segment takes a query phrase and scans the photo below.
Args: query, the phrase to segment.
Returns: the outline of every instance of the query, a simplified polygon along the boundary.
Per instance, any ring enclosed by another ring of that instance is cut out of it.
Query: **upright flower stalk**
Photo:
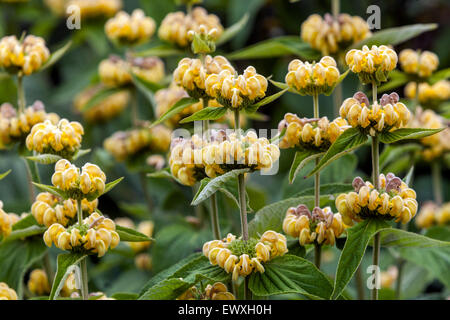
[[[88,288],[88,282],[87,261],[87,257],[86,257],[80,261],[81,281],[81,289],[80,287],[81,295],[83,300],[88,300],[89,291]],[[77,202],[77,216],[78,224],[81,226],[83,223],[82,199],[78,199]]]

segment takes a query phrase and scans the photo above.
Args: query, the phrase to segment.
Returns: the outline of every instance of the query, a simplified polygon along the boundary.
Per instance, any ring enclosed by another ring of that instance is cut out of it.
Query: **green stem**
[[[405,260],[401,258],[398,258],[397,269],[398,267],[398,275],[396,280],[395,295],[395,296],[397,300],[400,299],[401,293],[401,285],[403,272],[403,268],[405,263]]]
[[[252,300],[252,294],[249,288],[249,280],[247,276],[244,279],[244,300]]]
[[[320,173],[318,172],[314,175],[315,179],[315,201],[314,203],[315,207],[320,207]],[[319,98],[317,93],[313,95],[314,114],[314,118],[319,118]],[[318,157],[315,161],[315,165],[317,166],[319,162],[319,161]]]
[[[18,107],[19,113],[20,113],[24,112],[26,104],[26,100],[25,95],[23,84],[23,75],[19,74],[17,77],[17,84],[18,102]]]
[[[86,258],[85,258],[80,261],[81,276],[82,280],[80,291],[81,289],[81,295],[83,300],[88,300],[88,281],[87,266],[87,262]],[[79,227],[80,226],[84,225],[83,224],[82,201],[83,200],[79,199],[77,201],[77,215]]]
[[[249,239],[248,227],[247,218],[245,190],[245,181],[244,174],[239,174],[238,177],[238,183],[239,201],[240,211],[241,225],[242,237],[245,242]]]
[[[211,204],[211,223],[213,231],[214,238],[218,240],[222,239],[221,238],[219,222],[218,208],[217,203],[217,199],[216,194],[212,194],[210,198]]]
[[[321,252],[322,246],[320,244],[316,243],[314,245],[314,261],[315,265],[319,270],[321,266]]]
[[[438,206],[442,205],[443,201],[442,187],[441,166],[439,162],[435,161],[434,161],[431,166],[432,176],[433,189],[434,199],[436,203]]]
[[[31,203],[33,203],[35,199],[35,188],[32,182],[39,183],[40,183],[40,177],[37,165],[37,163],[31,160],[24,158],[23,159],[24,161],[26,166],[29,189]]]
[[[377,101],[377,86],[373,81],[372,85],[372,89],[373,103],[375,104]]]
[[[371,149],[372,153],[372,174],[373,184],[375,188],[375,189],[379,189],[379,174],[380,176],[379,167],[379,140],[378,136],[373,136],[372,139]]]
[[[342,84],[338,84],[335,88],[333,92],[333,96],[334,110],[335,117],[338,117],[340,113],[339,114],[341,104],[342,104],[343,95],[342,88]]]
[[[378,268],[379,267],[380,251],[380,232],[377,232],[374,237],[373,252],[373,257],[372,264]],[[372,290],[372,300],[378,300],[378,289],[376,284]],[[376,279],[377,281],[378,283],[378,279]],[[379,274],[376,275],[379,276]]]
[[[358,300],[364,300],[365,298],[364,287],[364,283],[362,273],[361,264],[357,269],[355,274],[355,278],[357,287],[357,296]]]
[[[48,252],[46,252],[43,258],[43,262],[42,260],[44,270],[48,278],[50,286],[52,286],[53,280],[55,275],[51,266],[50,260],[50,256]]]
[[[331,2],[332,8],[332,12],[333,16],[335,19],[339,16],[340,8],[340,0],[332,0],[332,4]]]

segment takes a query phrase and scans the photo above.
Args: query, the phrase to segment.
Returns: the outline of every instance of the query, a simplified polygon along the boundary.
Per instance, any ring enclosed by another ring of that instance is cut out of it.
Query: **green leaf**
[[[106,87],[101,89],[97,92],[82,106],[81,111],[81,112],[85,112],[91,109],[96,106],[104,100],[110,96],[117,93],[122,91],[126,89],[124,89],[119,87],[118,88],[114,87],[110,88]]]
[[[62,190],[56,187],[38,183],[32,182],[35,186],[43,191],[48,192],[54,195],[62,198],[65,200],[67,200],[69,198],[67,194]]]
[[[41,164],[52,164],[62,159],[62,157],[57,155],[51,154],[40,154],[35,156],[31,156],[25,157],[29,160],[40,163]]]
[[[407,74],[397,70],[394,70],[389,73],[388,78],[388,82],[378,87],[377,90],[380,93],[392,90],[399,87],[404,85],[405,84],[409,81],[411,81],[410,77]]]
[[[261,107],[272,102],[277,99],[285,93],[288,89],[287,87],[286,89],[285,89],[274,94],[266,97],[260,101],[256,103],[245,108],[246,113],[252,114],[253,113],[254,113]]]
[[[331,183],[329,184],[321,184],[320,187],[320,194],[325,195],[334,195],[338,194],[352,191],[354,189],[351,184],[335,183]],[[295,195],[296,197],[305,196],[313,196],[315,192],[315,188],[314,187],[303,190]]]
[[[16,290],[16,291],[20,298],[22,294],[23,279],[25,274],[30,267],[41,259],[47,250],[47,248],[44,244],[41,238],[29,238],[24,241],[20,240],[10,241],[0,243],[0,282],[5,282],[12,288]]]
[[[243,49],[239,50],[228,55],[227,58],[231,60],[250,59],[267,58],[284,56],[289,55],[295,55],[308,60],[312,60],[320,58],[320,53],[317,51],[311,48],[309,44],[302,41],[300,37],[296,36],[283,36],[281,37],[274,38],[260,42]]]
[[[118,300],[137,300],[138,296],[140,296],[136,293],[128,292],[118,292],[111,295],[111,298]]]
[[[299,293],[312,299],[328,299],[332,292],[333,288],[331,283],[327,276],[314,266],[314,264],[307,260],[297,256],[287,254],[287,255],[275,258],[274,260],[264,264],[265,272],[263,273],[255,272],[250,275],[249,284],[249,288],[255,296],[267,296],[279,294],[295,293]]]
[[[317,158],[318,158],[324,154],[324,152],[318,152],[311,150],[305,150],[303,151],[297,151],[295,154],[289,173],[289,183],[292,184],[296,177],[299,171],[309,162]]]
[[[4,179],[5,177],[9,175],[9,174],[12,170],[13,169],[9,169],[9,170],[1,174],[0,175],[0,180]]]
[[[416,24],[386,29],[376,32],[370,37],[354,44],[348,49],[355,48],[361,48],[365,45],[369,46],[369,49],[373,45],[396,45],[406,41],[419,35],[425,32],[433,30],[437,28],[438,24]]]
[[[151,56],[164,57],[168,57],[178,55],[183,55],[186,53],[183,51],[178,49],[170,44],[169,44],[163,43],[165,44],[158,45],[144,50],[140,52],[136,52],[135,55],[137,56],[146,57]]]
[[[212,48],[209,47],[208,43],[204,40],[196,33],[194,33],[193,39],[191,44],[191,48],[194,54],[204,53],[209,53],[213,51]]]
[[[142,78],[135,74],[132,74],[132,78],[133,82],[137,88],[147,99],[152,105],[155,105],[154,96],[155,92],[165,87],[157,83],[151,82],[148,81]]]
[[[330,147],[326,153],[321,159],[319,163],[307,176],[308,177],[312,176],[314,173],[318,172],[328,165],[333,161],[359,147],[367,142],[368,138],[365,134],[361,133],[357,128],[349,128],[342,133],[338,138]]]
[[[73,160],[76,160],[91,152],[91,149],[81,149],[77,150],[74,156],[73,155]]]
[[[147,174],[147,177],[150,178],[164,178],[175,179],[175,178],[172,174],[171,175],[170,168],[164,168],[166,169],[162,169],[162,170],[150,173]]]
[[[110,191],[119,183],[124,179],[124,177],[120,177],[122,178],[119,178],[111,182],[106,184],[105,187],[105,189],[103,193],[101,194],[104,194]]]
[[[381,242],[382,246],[387,247],[407,247],[424,248],[441,247],[445,247],[450,248],[450,242],[446,241],[437,240],[426,236],[398,229],[389,229],[381,231]]]
[[[332,86],[324,93],[326,96],[330,96],[334,90],[336,86],[338,86],[346,77],[349,74],[350,70],[351,69],[347,69],[344,73],[340,75],[337,82]]]
[[[413,152],[417,151],[421,149],[421,146],[417,144],[405,144],[403,145],[387,145],[384,149],[380,156],[380,167],[382,171],[389,163],[390,163],[397,160],[406,154],[409,158],[411,152]]]
[[[174,300],[189,289],[192,285],[192,284],[183,280],[179,278],[172,278],[170,279],[166,279],[158,283],[147,291],[146,291],[145,295],[140,298],[140,300]]]
[[[282,82],[278,82],[270,79],[269,81],[275,86],[279,88],[284,90],[287,89],[287,91],[293,93],[303,96],[303,94],[299,92],[299,91],[294,88],[287,85],[286,83]]]
[[[39,72],[44,70],[55,64],[58,60],[60,60],[70,47],[72,43],[71,41],[68,41],[65,45],[56,51],[51,54],[49,58],[42,66],[39,70]]]
[[[32,214],[28,214],[28,215],[18,221],[12,226],[12,230],[19,230],[27,228],[33,226],[39,226],[38,222],[36,220]]]
[[[216,120],[222,117],[226,114],[227,110],[227,108],[223,107],[208,107],[200,110],[190,116],[185,118],[180,121],[180,123],[186,123],[194,121],[205,120]]]
[[[450,227],[444,226],[433,226],[426,231],[425,236],[435,239],[449,242],[450,240]]]
[[[220,37],[216,42],[217,47],[218,46],[224,43],[225,43],[231,39],[236,35],[244,28],[247,23],[249,19],[249,14],[247,13],[243,15],[243,16],[240,20],[224,30],[224,31]]]
[[[347,230],[347,238],[344,247],[340,256],[337,268],[333,293],[331,296],[332,299],[337,299],[350,281],[361,262],[370,239],[379,231],[390,227],[385,221],[377,219],[366,219]]]
[[[202,202],[207,199],[221,188],[224,188],[226,182],[231,179],[236,178],[238,175],[246,173],[250,171],[249,169],[237,169],[228,172],[222,175],[210,180],[203,184],[197,193],[194,197],[191,203],[192,206],[198,205]]]
[[[437,133],[445,129],[445,128],[434,129],[414,128],[401,128],[394,131],[387,132],[379,134],[380,141],[387,144],[396,142],[404,140],[416,139],[420,139]]]
[[[59,293],[63,286],[65,281],[69,274],[69,270],[72,266],[77,264],[87,257],[87,255],[80,253],[75,253],[71,253],[63,254],[59,254],[57,258],[57,268],[50,295],[48,300],[54,300],[58,297]]]
[[[450,68],[445,68],[447,69],[440,70],[432,74],[428,80],[430,84],[433,84],[439,81],[444,80],[450,78]]]
[[[180,112],[187,107],[198,102],[200,100],[188,97],[185,97],[176,102],[169,110],[162,115],[159,119],[152,123],[151,127],[155,126],[167,120]]]
[[[118,225],[116,225],[116,231],[119,235],[121,241],[132,242],[145,242],[152,241],[153,239],[133,229],[128,228]]]
[[[3,241],[13,241],[19,239],[23,240],[23,239],[28,237],[37,235],[42,234],[47,230],[47,227],[34,225],[26,228],[15,230],[11,232],[11,234]]]

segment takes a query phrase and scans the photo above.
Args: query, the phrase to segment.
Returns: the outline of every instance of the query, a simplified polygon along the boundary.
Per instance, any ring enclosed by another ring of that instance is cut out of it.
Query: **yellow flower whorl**
[[[370,182],[364,182],[360,177],[356,177],[353,181],[354,192],[339,195],[336,199],[336,207],[341,215],[343,222],[347,225],[353,225],[354,221],[358,222],[369,217],[380,217],[388,220],[393,219],[397,222],[407,223],[417,214],[418,204],[415,191],[407,186],[402,180],[391,173],[385,175],[380,173],[379,180],[380,189],[376,190]]]
[[[0,282],[0,300],[16,300],[18,299],[17,294],[14,289],[10,288],[6,283],[2,282]]]
[[[0,235],[3,239],[7,237],[11,234],[12,230],[12,226],[19,220],[19,216],[13,213],[6,213],[3,209],[3,203],[4,202],[0,201]]]
[[[450,81],[446,80],[441,80],[431,85],[425,82],[419,83],[418,86],[418,99],[421,104],[425,105],[434,109],[442,102],[450,99]],[[417,85],[415,82],[411,82],[406,85],[404,90],[405,96],[409,99],[416,99],[417,89]]]
[[[43,38],[31,35],[27,35],[23,41],[19,41],[15,36],[6,36],[0,39],[0,66],[12,73],[22,73],[25,75],[29,75],[39,70],[51,56]]]
[[[297,59],[292,60],[289,64],[288,68],[288,72],[285,78],[285,81],[287,85],[297,90],[302,94],[310,95],[327,93],[328,94],[336,85],[339,79],[340,74],[335,61],[332,57],[325,56],[317,63],[303,62]]]
[[[317,207],[313,209],[312,214],[306,206],[302,204],[296,207],[292,207],[287,210],[285,218],[283,222],[283,230],[286,234],[299,239],[299,243],[303,246],[307,244],[316,243],[320,245],[325,244],[333,246],[335,243],[335,239],[339,237],[343,232],[345,228],[340,213],[333,214],[330,207],[326,207],[323,209]]]
[[[207,242],[203,246],[203,253],[210,261],[211,265],[217,265],[222,268],[228,273],[232,272],[233,281],[237,280],[240,275],[244,277],[255,271],[262,273],[265,271],[262,263],[267,262],[278,256],[281,256],[288,252],[285,236],[273,231],[267,231],[258,239],[251,239],[245,242],[241,239],[236,239],[236,236],[229,234],[222,240],[215,240]]]
[[[118,245],[120,238],[116,230],[115,224],[111,219],[103,217],[99,213],[95,212],[83,220],[83,224],[81,226],[77,224],[67,229],[58,223],[53,224],[44,234],[44,242],[49,248],[53,244],[61,250],[83,252],[87,254],[97,254],[100,258],[106,253],[109,248],[113,249]]]
[[[444,226],[450,224],[450,203],[446,203],[440,206],[432,202],[426,202],[421,208],[415,220],[415,223],[418,228],[425,229],[429,228],[435,225],[439,225]]]
[[[105,25],[105,30],[107,37],[111,40],[122,44],[131,45],[141,44],[148,41],[154,33],[157,25],[153,19],[145,15],[144,11],[140,9],[135,9],[131,15],[124,11],[120,11],[112,18],[107,21]]]
[[[410,49],[405,49],[400,52],[399,57],[399,62],[404,72],[411,74],[415,74],[422,78],[426,78],[430,76],[437,68],[439,64],[439,59],[437,55],[429,51],[425,51],[421,52]]]
[[[280,132],[286,130],[285,134],[279,144],[280,149],[295,148],[321,150],[327,150],[330,146],[349,126],[346,120],[339,117],[329,123],[328,117],[324,117],[317,119],[300,118],[296,115],[291,113],[287,113],[278,125],[278,131]]]

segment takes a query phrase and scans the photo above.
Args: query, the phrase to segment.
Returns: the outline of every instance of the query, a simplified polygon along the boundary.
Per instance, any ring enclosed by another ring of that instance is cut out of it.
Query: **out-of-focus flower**
[[[242,75],[236,75],[232,70],[226,69],[217,74],[211,74],[207,76],[205,83],[205,91],[208,96],[217,100],[222,105],[228,108],[237,109],[243,109],[261,99],[265,97],[268,84],[267,78],[257,73],[255,68],[251,66],[247,67]]]
[[[326,151],[330,146],[346,129],[350,127],[345,119],[338,117],[330,123],[327,117],[323,117],[318,119],[299,118],[297,115],[291,113],[287,113],[277,126],[280,133],[284,130],[286,130],[285,134],[279,144],[280,149],[293,148],[308,149],[321,150]]]
[[[53,244],[61,250],[83,252],[87,254],[97,254],[100,258],[106,253],[109,248],[113,249],[118,245],[120,238],[115,230],[116,228],[114,222],[110,219],[106,218],[95,212],[88,217],[84,219],[82,225],[76,224],[66,229],[65,227],[58,223],[53,224],[44,234],[44,242],[49,248]]]
[[[363,46],[362,50],[354,49],[348,51],[345,57],[346,64],[347,64],[351,71],[357,74],[363,84],[369,84],[374,83],[378,85],[379,83],[387,81],[387,74],[396,67],[398,58],[396,52],[385,45],[377,46],[373,45],[370,50],[367,46]]]
[[[337,53],[338,51],[346,48],[352,44],[371,36],[371,33],[365,20],[357,16],[351,16],[347,14],[340,14],[336,19],[331,15],[327,13],[323,18],[317,14],[314,14],[308,17],[306,21],[302,23],[301,30],[301,38],[306,42],[310,43],[310,46],[322,52],[322,55],[327,55]]]
[[[331,57],[325,56],[317,63],[303,62],[297,59],[293,60],[289,63],[288,70],[289,71],[285,78],[286,84],[291,87],[296,89],[302,94],[306,95],[325,94],[329,95],[338,82],[340,75],[339,71],[337,68],[335,60]]]
[[[43,269],[35,269],[30,273],[30,277],[28,281],[27,286],[31,293],[35,294],[39,296],[42,296],[50,293],[50,286],[47,275]]]
[[[18,298],[16,293],[14,289],[10,288],[6,283],[2,282],[0,282],[0,300],[17,300]]]
[[[21,41],[14,36],[5,36],[0,41],[0,66],[11,73],[20,73],[25,75],[29,75],[37,71],[46,63],[50,56],[50,53],[43,38],[32,35],[28,35]]]
[[[442,80],[430,85],[426,82],[417,84],[415,82],[411,82],[406,85],[404,90],[406,98],[412,99],[416,99],[417,91],[417,85],[418,87],[418,100],[420,104],[428,106],[434,108],[442,102],[450,99],[450,81],[446,80]]]
[[[95,164],[87,163],[81,168],[81,174],[79,168],[72,164],[67,159],[60,159],[55,165],[55,172],[52,176],[52,184],[56,187],[68,193],[72,199],[83,199],[87,197],[100,196],[105,191],[106,176],[102,170]]]
[[[392,288],[392,287],[398,276],[398,268],[395,266],[390,266],[387,271],[386,271],[380,273],[381,281],[381,288]]]
[[[37,195],[36,199],[31,208],[31,212],[39,224],[49,227],[55,223],[59,223],[65,227],[75,220],[77,213],[77,201],[72,199],[64,200],[48,192],[42,192]],[[98,198],[90,202],[86,199],[82,199],[82,210],[84,215],[88,215],[94,212],[98,205]]]
[[[66,10],[71,6],[75,6],[79,8],[81,19],[87,19],[101,17],[110,17],[120,10],[122,6],[122,0],[65,0],[65,5],[63,13],[68,15],[74,12]],[[53,9],[57,14],[57,10],[61,8],[61,5],[55,3],[55,0],[46,0],[49,7]]]
[[[222,35],[224,29],[220,22],[219,18],[213,14],[209,14],[203,7],[195,7],[188,15],[181,11],[170,13],[164,18],[158,31],[158,35],[160,39],[177,45],[181,47],[188,47],[190,40],[189,31],[199,33],[201,28],[208,34],[211,34],[216,39]]]
[[[435,225],[440,225],[444,226],[450,224],[450,203],[445,203],[444,205],[440,206],[432,202],[426,202],[421,208],[421,209],[417,215],[415,222],[418,228],[425,229],[429,228]]]
[[[234,75],[235,71],[229,61],[224,56],[218,56],[212,57],[208,54],[203,62],[199,59],[184,58],[179,61],[178,65],[173,74],[173,81],[178,85],[185,89],[191,97],[198,98],[213,97],[211,94],[206,95],[205,91],[206,87],[205,86],[206,79],[211,75],[220,73],[227,70],[227,75]]]
[[[365,218],[374,217],[378,217],[389,220],[393,219],[397,222],[408,223],[415,215],[418,208],[418,203],[416,199],[416,192],[407,186],[402,180],[391,173],[386,174],[388,175],[380,174],[379,179],[380,190],[376,190],[370,181],[364,182],[360,177],[356,177],[353,181],[354,192],[339,195],[336,199],[336,207],[341,215],[344,223],[349,226],[353,225],[354,221],[358,222]]]
[[[3,103],[0,107],[0,149],[5,147],[15,142],[25,141],[25,139],[30,132],[33,126],[46,120],[50,120],[55,125],[59,120],[59,116],[54,113],[46,113],[44,105],[41,101],[35,101],[32,106],[27,107],[23,112],[17,113],[13,106],[8,103]]]
[[[378,101],[371,105],[366,95],[362,92],[358,92],[351,98],[347,98],[343,103],[340,109],[340,116],[345,119],[352,127],[359,128],[364,132],[373,136],[378,132],[385,132],[397,129],[401,127],[406,126],[410,118],[410,112],[406,106],[403,103],[399,102],[399,96],[395,92],[390,94],[384,94],[380,100],[380,104]]]
[[[55,154],[64,158],[68,158],[70,159],[81,146],[82,135],[84,134],[83,126],[78,122],[74,121],[70,122],[66,119],[62,119],[55,125],[49,120],[45,120],[44,122],[34,125],[30,133],[26,139],[26,146],[28,150],[43,154]]]
[[[250,239],[246,241],[237,238],[233,235],[229,234],[222,240],[215,240],[207,242],[203,246],[203,253],[210,261],[211,265],[217,265],[222,268],[228,273],[232,272],[233,281],[237,280],[239,276],[247,276],[253,272],[257,272],[264,273],[263,263],[267,262],[278,256],[281,256],[288,252],[285,236],[273,231],[267,231],[258,239]]]
[[[316,243],[320,245],[323,244],[327,244],[333,246],[335,243],[335,239],[339,237],[344,231],[345,227],[342,221],[342,217],[339,213],[333,214],[330,207],[326,207],[322,209],[316,206],[311,213],[305,205],[302,204],[296,207],[292,207],[287,210],[285,218],[283,222],[283,230],[286,234],[299,239],[299,243],[303,246],[307,244]]]
[[[137,254],[134,260],[135,262],[136,267],[141,270],[150,271],[152,268],[152,258],[149,254],[144,252],[144,253]]]
[[[0,201],[0,237],[5,238],[9,236],[12,231],[12,226],[19,220],[19,216],[13,213],[6,213],[3,209],[3,203],[4,202]]]
[[[131,15],[124,11],[121,11],[112,18],[107,21],[105,25],[105,31],[108,38],[115,42],[126,45],[134,45],[143,43],[148,41],[155,31],[156,27],[155,21],[151,18],[146,16],[143,10],[139,9],[135,9]]]
[[[428,109],[423,111],[422,108],[418,107],[413,117],[408,126],[412,128],[424,128],[431,129],[446,128],[442,131],[437,133],[423,138],[419,140],[420,144],[424,147],[421,153],[423,159],[428,162],[430,162],[442,156],[450,151],[450,131],[449,126],[450,122],[433,111]]]
[[[141,152],[151,151],[152,152],[164,152],[169,149],[171,136],[171,131],[162,125],[149,128],[139,128],[126,131],[118,131],[104,141],[104,148],[114,156],[119,161],[123,161]]]
[[[425,51],[421,52],[410,49],[405,49],[400,52],[399,57],[399,62],[404,72],[411,74],[415,74],[422,78],[429,77],[437,68],[439,64],[439,59],[437,55],[429,51]]]
[[[164,156],[156,154],[157,155],[152,155],[147,158],[146,160],[146,164],[153,168],[157,171],[163,169],[166,161]]]
[[[74,101],[74,106],[77,111],[82,113],[84,119],[89,122],[94,123],[107,121],[115,117],[123,111],[128,104],[131,96],[127,90],[120,91],[109,96],[87,110],[83,110],[89,100],[102,90],[105,86],[99,85],[97,86],[90,86],[77,95]]]

